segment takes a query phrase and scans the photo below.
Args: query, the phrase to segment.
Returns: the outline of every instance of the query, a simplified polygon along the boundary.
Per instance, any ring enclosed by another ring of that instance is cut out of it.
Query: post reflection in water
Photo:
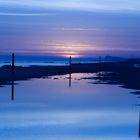
[[[138,121],[139,125],[138,123],[139,127],[138,130],[138,135],[140,139],[140,111],[139,113],[139,123]]]
[[[71,88],[72,84],[71,83],[72,77],[70,72],[69,75],[69,88]]]
[[[14,81],[12,77],[12,95],[11,99],[14,100]]]
[[[14,75],[15,71],[14,60],[14,52],[12,55],[12,84],[11,87],[12,85],[11,89],[12,87],[11,91],[12,89],[11,93],[12,91],[12,95],[11,99],[14,100]]]

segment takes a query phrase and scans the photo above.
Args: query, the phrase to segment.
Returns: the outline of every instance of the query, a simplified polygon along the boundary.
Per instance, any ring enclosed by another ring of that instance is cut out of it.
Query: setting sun
[[[140,0],[0,0],[0,139],[3,140],[140,140],[140,61]]]

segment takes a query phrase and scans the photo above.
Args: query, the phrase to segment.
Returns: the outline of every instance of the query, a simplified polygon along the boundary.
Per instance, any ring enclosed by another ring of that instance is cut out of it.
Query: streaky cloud
[[[94,28],[80,28],[76,27],[78,28],[62,28],[59,30],[68,31],[102,31],[107,29]]]
[[[16,0],[0,0],[0,6],[5,6],[26,7],[51,9],[61,9],[70,10],[68,9],[75,10],[93,11],[104,11],[113,12],[111,11],[120,12],[134,12],[139,13],[140,11],[140,1],[138,0],[103,0],[72,0],[70,1],[66,0],[62,0],[58,2],[57,0],[29,0],[31,1],[23,0],[18,1]]]
[[[43,13],[6,13],[0,12],[0,16],[49,16],[53,14]]]

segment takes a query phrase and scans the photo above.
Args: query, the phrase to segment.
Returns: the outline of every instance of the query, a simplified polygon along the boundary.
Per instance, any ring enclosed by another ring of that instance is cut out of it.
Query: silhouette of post
[[[71,66],[71,61],[72,59],[70,55],[69,62],[69,88],[71,88],[71,69],[72,71]]]
[[[102,59],[100,55],[99,58],[99,64],[101,64]]]
[[[101,56],[99,56],[99,63],[101,63]]]
[[[71,81],[72,77],[71,79],[71,73],[69,73],[69,88],[71,88]]]
[[[101,70],[101,65],[102,61],[101,63],[102,59],[100,55],[99,57],[99,70]]]
[[[11,88],[12,92],[12,100],[14,100],[14,80],[15,68],[15,64],[14,66],[15,60],[15,56],[13,52],[12,55],[12,90]]]
[[[70,73],[71,71],[71,59],[72,61],[71,55],[69,59],[69,63]]]

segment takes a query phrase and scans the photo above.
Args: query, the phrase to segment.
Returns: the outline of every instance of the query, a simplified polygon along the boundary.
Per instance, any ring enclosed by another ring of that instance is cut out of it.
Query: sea
[[[70,61],[70,60],[69,56],[68,58],[60,57],[53,57],[37,56],[15,56],[15,65],[18,66],[31,66],[35,65],[42,66],[62,66],[69,65]],[[95,57],[89,58],[86,57],[82,58],[71,58],[71,63],[94,63],[107,62],[111,62],[122,61],[125,59],[107,59],[106,57],[98,58],[100,57]],[[12,63],[12,59],[11,55],[7,56],[0,56],[0,66],[9,65],[13,64]]]

